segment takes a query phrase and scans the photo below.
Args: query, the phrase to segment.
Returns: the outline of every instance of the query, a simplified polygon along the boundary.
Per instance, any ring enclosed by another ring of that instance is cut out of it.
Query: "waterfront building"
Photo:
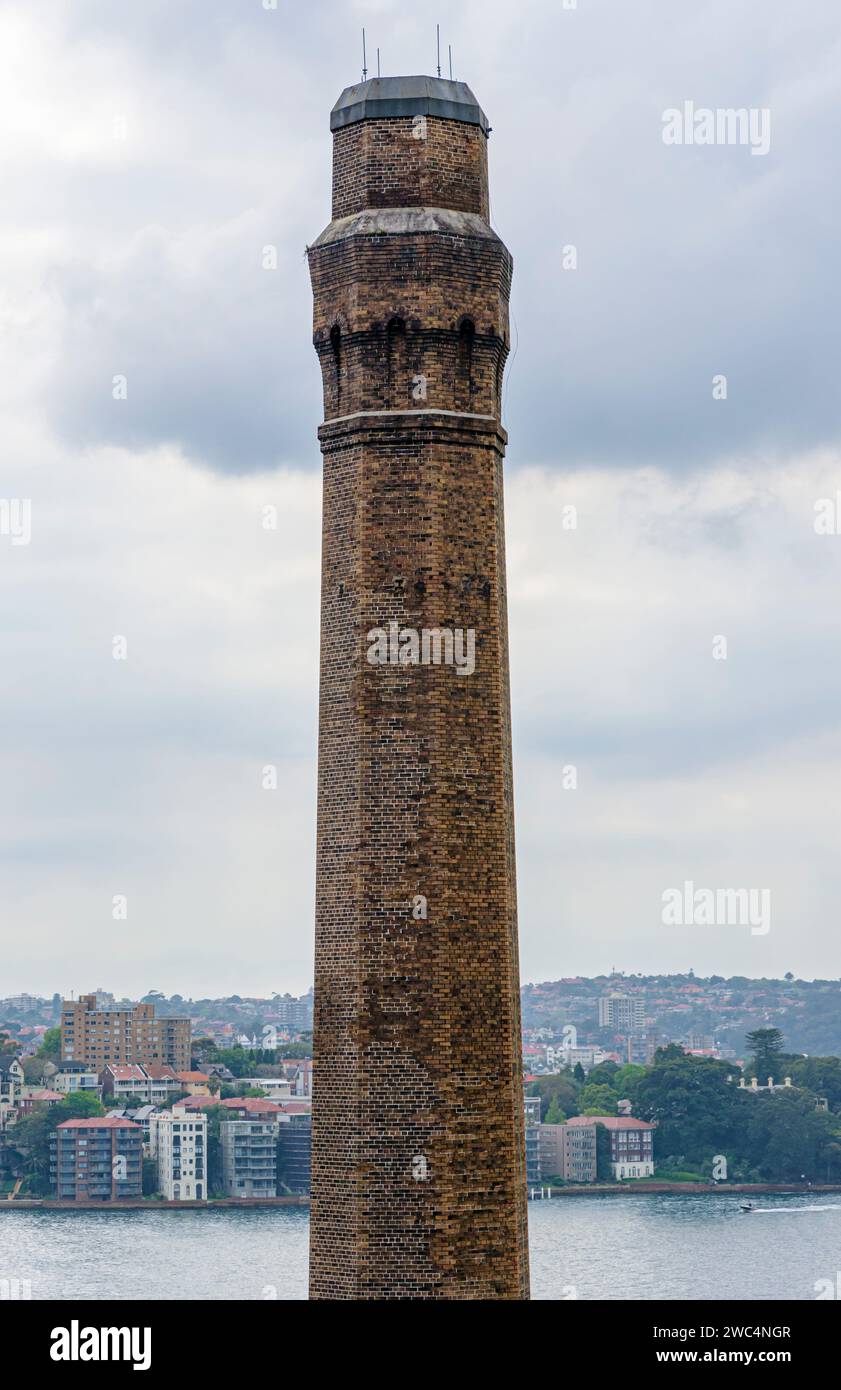
[[[539,1129],[540,1166],[543,1181],[556,1177],[568,1182],[591,1183],[597,1180],[596,1120],[585,1117],[580,1118],[557,1124],[540,1124]]]
[[[538,1128],[538,1140],[540,1171],[542,1179],[548,1181],[554,1178],[564,1179],[564,1167],[563,1137],[566,1126],[562,1123],[556,1124],[540,1124]]]
[[[25,1074],[19,1057],[8,1053],[0,1053],[0,1133],[16,1121],[21,1093],[25,1083]]]
[[[579,1122],[573,1119],[563,1125],[563,1176],[566,1181],[588,1183],[597,1181],[597,1137],[595,1123]]]
[[[283,1185],[293,1193],[309,1195],[311,1188],[311,1140],[312,1136],[311,1115],[307,1113],[283,1113],[278,1128],[278,1174]]]
[[[142,1153],[143,1135],[140,1127],[123,1118],[106,1116],[65,1121],[57,1127],[50,1139],[50,1171],[54,1194],[61,1200],[76,1201],[109,1201],[142,1197]]]
[[[265,1118],[235,1118],[223,1120],[220,1126],[222,1157],[223,1184],[225,1195],[245,1199],[275,1197],[277,1189],[277,1119]]]
[[[570,1126],[602,1125],[609,1131],[611,1150],[610,1164],[613,1178],[619,1180],[652,1176],[654,1172],[653,1143],[654,1125],[630,1116],[576,1116],[566,1122]]]
[[[540,1124],[541,1105],[540,1096],[524,1096],[524,1128],[526,1171],[527,1184],[529,1188],[539,1185],[541,1181]]]
[[[188,1113],[176,1104],[171,1111],[158,1111],[151,1114],[149,1121],[150,1143],[150,1156],[156,1161],[158,1190],[167,1200],[207,1200],[207,1141],[208,1123],[207,1116],[201,1113]]]

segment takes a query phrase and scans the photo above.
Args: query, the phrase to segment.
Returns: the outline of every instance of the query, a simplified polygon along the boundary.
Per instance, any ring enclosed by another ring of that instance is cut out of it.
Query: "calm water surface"
[[[814,1300],[816,1280],[833,1280],[841,1267],[841,1203],[828,1196],[772,1196],[756,1198],[757,1211],[741,1214],[738,1197],[677,1195],[574,1197],[529,1204],[532,1293],[536,1299],[683,1299]],[[308,1211],[277,1208],[258,1211],[20,1212],[0,1214],[0,1276],[30,1280],[33,1299],[299,1299],[306,1298]]]

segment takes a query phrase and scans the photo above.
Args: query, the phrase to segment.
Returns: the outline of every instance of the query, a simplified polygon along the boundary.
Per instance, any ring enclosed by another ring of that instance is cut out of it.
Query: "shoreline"
[[[718,1184],[656,1181],[586,1184],[567,1187],[529,1188],[529,1201],[552,1200],[556,1198],[610,1195],[636,1196],[653,1195],[699,1195],[712,1196],[778,1194],[807,1195],[841,1193],[841,1183],[818,1184],[786,1183],[722,1183]],[[0,1200],[0,1210],[57,1211],[139,1211],[259,1209],[285,1207],[309,1208],[310,1198],[304,1195],[288,1195],[271,1198],[249,1199],[227,1197],[203,1201],[135,1199],[103,1202],[93,1201],[61,1201],[51,1198],[19,1198],[12,1200]]]
[[[73,1210],[96,1211],[132,1210],[137,1211],[180,1210],[250,1209],[270,1207],[309,1207],[310,1200],[308,1196],[289,1195],[272,1198],[245,1199],[232,1197],[196,1201],[192,1200],[162,1200],[135,1198],[112,1201],[62,1201],[51,1198],[17,1198],[13,1200],[0,1200],[0,1211],[8,1209],[75,1211]]]
[[[539,1187],[529,1188],[529,1200],[541,1200],[540,1194],[541,1190],[549,1194],[546,1200],[558,1197],[607,1194],[646,1195],[688,1194],[718,1196],[749,1194],[757,1195],[779,1193],[799,1194],[832,1193],[841,1193],[841,1183],[810,1184],[798,1183],[729,1183],[658,1181],[631,1181],[609,1184],[605,1183],[585,1184],[567,1187]],[[530,1197],[533,1191],[538,1194],[535,1198]]]

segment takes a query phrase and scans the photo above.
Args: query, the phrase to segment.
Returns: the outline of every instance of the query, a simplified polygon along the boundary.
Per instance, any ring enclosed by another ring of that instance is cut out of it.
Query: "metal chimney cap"
[[[353,123],[367,119],[419,116],[424,115],[460,121],[480,127],[487,136],[490,129],[488,119],[466,83],[425,76],[397,76],[370,79],[345,89],[331,111],[330,128],[335,131]]]

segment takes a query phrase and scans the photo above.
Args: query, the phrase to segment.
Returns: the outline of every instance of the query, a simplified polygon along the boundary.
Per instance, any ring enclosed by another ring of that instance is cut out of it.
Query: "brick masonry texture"
[[[501,388],[508,343],[509,254],[487,223],[487,141],[477,125],[429,116],[424,140],[416,140],[410,118],[361,120],[334,135],[333,222],[310,249],[315,344],[323,376],[325,421],[319,432],[324,464],[310,1295],[320,1299],[527,1299],[528,1273],[503,510]],[[475,671],[461,676],[453,664],[370,664],[367,633],[396,621],[401,628],[475,630]]]

